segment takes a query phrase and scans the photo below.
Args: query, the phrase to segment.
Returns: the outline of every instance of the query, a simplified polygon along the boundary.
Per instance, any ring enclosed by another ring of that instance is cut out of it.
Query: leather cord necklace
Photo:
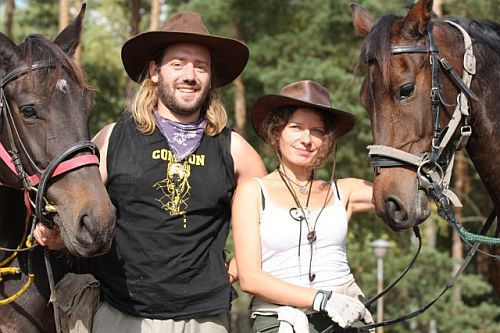
[[[299,233],[298,255],[300,258],[300,252],[302,233],[302,221],[305,221],[308,231],[307,237],[310,247],[309,272],[308,275],[309,281],[313,282],[316,276],[312,271],[313,244],[317,237],[315,229],[319,218],[326,206],[328,199],[331,187],[329,187],[323,205],[318,214],[311,229],[311,225],[309,222],[310,212],[308,207],[311,193],[312,192],[313,176],[311,175],[305,209],[301,204],[291,184],[290,179],[285,173],[278,168],[279,175],[298,207],[292,207],[289,212],[293,219],[300,222]],[[298,211],[300,208],[300,214]]]

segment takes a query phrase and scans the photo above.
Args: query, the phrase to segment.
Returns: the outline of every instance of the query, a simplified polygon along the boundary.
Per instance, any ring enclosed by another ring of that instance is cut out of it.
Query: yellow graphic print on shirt
[[[166,178],[154,184],[153,186],[156,190],[161,191],[162,196],[156,199],[161,203],[161,208],[168,212],[172,216],[182,215],[182,227],[186,229],[187,225],[186,210],[188,206],[188,202],[190,195],[190,191],[191,187],[189,183],[189,177],[191,173],[191,165],[204,165],[204,155],[197,155],[193,154],[188,157],[184,162],[180,163],[175,161],[174,156],[171,151],[165,149],[153,151],[152,159],[162,159],[167,161]]]

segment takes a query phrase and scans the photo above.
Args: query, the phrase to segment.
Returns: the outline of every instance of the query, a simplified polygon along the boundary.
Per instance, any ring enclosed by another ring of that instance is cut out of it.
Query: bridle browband
[[[25,191],[25,200],[28,211],[31,211],[31,206],[34,206],[36,219],[49,227],[53,227],[53,221],[47,217],[48,213],[54,213],[54,206],[44,204],[46,194],[48,187],[48,183],[51,178],[87,165],[99,165],[98,151],[95,145],[90,141],[82,141],[74,143],[68,148],[57,155],[44,170],[37,166],[25,146],[14,121],[4,89],[6,85],[31,71],[42,69],[46,69],[55,68],[54,64],[42,61],[33,63],[31,66],[23,65],[13,70],[0,78],[0,119],[3,119],[6,129],[10,148],[8,151],[0,141],[0,157],[9,168],[21,181],[22,187]],[[27,174],[21,160],[21,156],[20,151],[35,173],[31,175]],[[36,193],[35,202],[30,204],[29,193],[35,191]],[[72,156],[84,151],[90,151],[91,155],[82,155]],[[38,185],[38,190],[34,187]],[[16,139],[19,146],[16,145]]]

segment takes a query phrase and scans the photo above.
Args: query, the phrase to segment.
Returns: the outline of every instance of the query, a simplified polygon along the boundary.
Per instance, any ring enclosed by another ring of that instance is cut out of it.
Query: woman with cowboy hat
[[[372,322],[371,315],[357,298],[364,296],[355,281],[348,265],[345,248],[348,222],[353,213],[373,210],[371,184],[363,180],[351,178],[327,181],[316,178],[314,170],[326,163],[328,157],[334,150],[336,140],[353,128],[356,119],[351,114],[334,108],[331,103],[328,90],[312,80],[294,82],[284,87],[279,95],[266,95],[258,99],[252,111],[252,122],[257,134],[273,148],[279,160],[279,167],[267,176],[252,179],[239,186],[234,197],[232,225],[236,259],[241,289],[253,295],[252,314],[254,318],[254,332],[293,332],[323,331],[334,323],[342,328],[351,326],[357,320]]]
[[[116,236],[111,249],[106,255],[90,260],[89,268],[101,284],[101,304],[94,318],[93,332],[118,332],[122,333],[151,332],[228,332],[228,315],[234,295],[225,265],[224,248],[229,229],[231,199],[235,187],[246,179],[267,174],[265,167],[257,153],[243,138],[226,127],[227,114],[216,93],[216,88],[230,83],[243,71],[248,59],[249,49],[239,41],[210,34],[197,13],[184,12],[171,17],[160,31],[152,31],[141,34],[127,41],[122,48],[122,60],[129,77],[140,85],[130,109],[123,113],[118,121],[102,129],[94,139],[101,152],[101,172],[117,214]]]

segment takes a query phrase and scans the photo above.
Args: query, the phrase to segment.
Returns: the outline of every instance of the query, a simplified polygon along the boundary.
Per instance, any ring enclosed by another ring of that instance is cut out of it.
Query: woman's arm
[[[346,178],[344,179],[339,179],[337,182],[338,186],[342,195],[342,199],[347,212],[348,218],[349,220],[353,213],[373,211],[375,207],[372,200],[373,196],[373,190],[372,183],[368,181],[362,179],[352,178]]]

